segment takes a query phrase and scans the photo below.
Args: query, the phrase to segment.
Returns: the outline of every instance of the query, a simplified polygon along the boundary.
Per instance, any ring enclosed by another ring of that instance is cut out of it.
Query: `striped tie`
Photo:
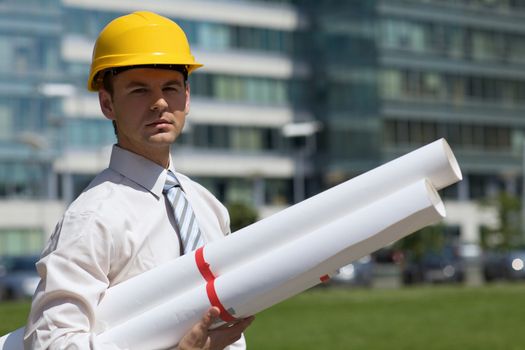
[[[163,192],[167,197],[172,206],[183,249],[183,254],[190,252],[204,245],[204,241],[195,218],[193,211],[175,175],[170,171],[168,171],[166,181]]]

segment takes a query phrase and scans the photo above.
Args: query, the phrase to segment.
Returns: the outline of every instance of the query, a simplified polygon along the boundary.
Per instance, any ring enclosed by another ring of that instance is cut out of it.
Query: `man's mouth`
[[[147,126],[155,127],[159,127],[164,126],[171,125],[172,123],[168,121],[164,120],[158,120],[151,123],[147,124]]]

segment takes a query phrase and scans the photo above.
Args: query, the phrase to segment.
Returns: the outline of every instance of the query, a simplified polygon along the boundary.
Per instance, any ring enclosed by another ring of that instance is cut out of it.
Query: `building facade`
[[[43,1],[3,1],[0,10],[0,43],[2,50],[0,117],[3,128],[0,135],[0,254],[17,254],[40,250],[62,212],[98,172],[107,166],[111,146],[115,141],[112,125],[99,111],[97,94],[86,92],[86,84],[93,45],[99,32],[111,19],[136,10],[152,10],[175,20],[186,31],[194,56],[206,66],[191,76],[192,104],[184,134],[172,150],[178,171],[186,173],[208,187],[225,203],[242,202],[255,206],[265,215],[292,203],[295,162],[289,146],[291,142],[282,132],[283,126],[299,121],[310,121],[314,116],[303,106],[305,82],[309,74],[309,66],[293,58],[295,32],[305,25],[298,9],[284,2],[265,2],[201,1],[189,2],[160,0],[143,2],[69,0]],[[30,6],[35,13],[26,12]]]
[[[450,209],[447,223],[457,228],[462,242],[478,244],[480,225],[495,225],[495,212],[479,206],[476,201],[503,190],[521,194],[525,87],[525,4],[519,0],[287,0],[203,1],[157,0],[139,3],[116,0],[5,0],[0,5],[0,253],[24,253],[40,249],[67,204],[76,197],[95,175],[107,165],[110,149],[115,140],[111,123],[100,114],[96,95],[85,88],[93,44],[100,30],[114,17],[136,10],[152,10],[174,19],[186,32],[196,58],[206,66],[191,75],[192,106],[186,130],[172,151],[178,169],[203,183],[225,203],[241,201],[257,207],[264,216],[443,136],[453,147],[464,173],[464,181],[442,193]]]
[[[478,244],[480,227],[495,225],[498,219],[494,210],[480,206],[479,201],[505,190],[520,197],[522,190],[524,131],[524,77],[525,3],[521,1],[374,0],[341,2],[326,0],[306,3],[310,21],[311,37],[316,37],[317,51],[313,56],[320,67],[311,66],[315,76],[320,77],[316,95],[323,99],[322,108],[314,114],[325,125],[321,137],[322,153],[315,169],[322,169],[316,182],[330,186],[441,137],[446,138],[451,145],[462,168],[464,179],[457,185],[444,191],[442,195],[449,203],[447,224],[455,227],[461,241],[465,243]]]

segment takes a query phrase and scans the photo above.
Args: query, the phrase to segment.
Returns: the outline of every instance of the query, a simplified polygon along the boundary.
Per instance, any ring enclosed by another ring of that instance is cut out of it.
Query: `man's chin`
[[[177,138],[177,137],[171,134],[163,133],[159,133],[149,137],[149,143],[153,145],[164,146],[173,144]]]

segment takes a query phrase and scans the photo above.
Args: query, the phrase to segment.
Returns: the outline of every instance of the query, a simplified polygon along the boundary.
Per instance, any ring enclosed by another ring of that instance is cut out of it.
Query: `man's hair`
[[[139,65],[120,67],[109,69],[99,73],[102,75],[102,85],[103,89],[107,91],[112,98],[114,93],[113,84],[113,77],[124,71],[131,69],[138,68],[148,68],[165,69],[174,70],[180,72],[183,76],[185,86],[187,85],[188,75],[188,71],[186,65],[173,65],[169,64],[165,65],[159,64],[151,64],[147,65]],[[112,121],[113,126],[115,135],[118,136],[118,132],[116,122]]]
[[[102,85],[103,89],[109,92],[112,97],[114,92],[113,86],[113,82],[112,78],[120,73],[130,69],[141,68],[146,68],[165,69],[177,71],[183,75],[184,83],[186,86],[188,78],[188,71],[185,65],[159,64],[149,64],[145,65],[136,65],[120,67],[109,69],[99,73],[102,75]]]

